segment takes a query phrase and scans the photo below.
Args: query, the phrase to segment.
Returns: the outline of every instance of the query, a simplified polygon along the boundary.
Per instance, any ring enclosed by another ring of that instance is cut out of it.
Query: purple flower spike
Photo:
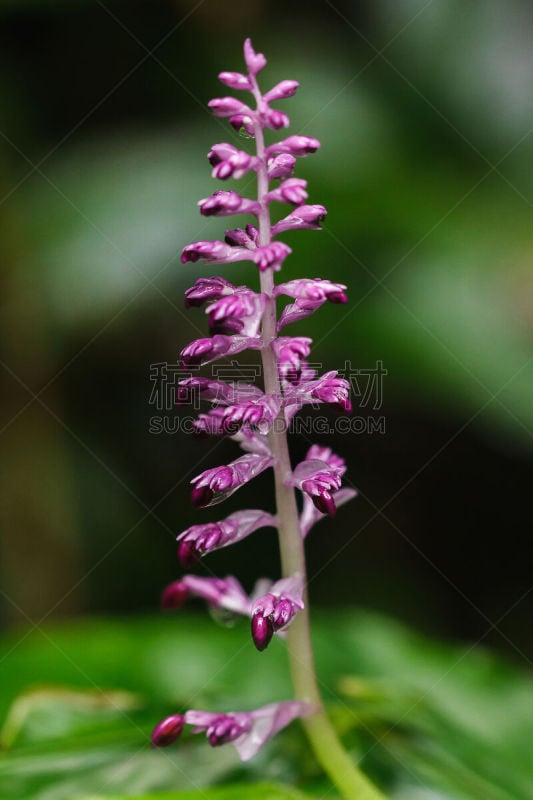
[[[220,190],[213,193],[210,197],[202,199],[198,203],[202,216],[227,216],[235,214],[245,214],[249,213],[255,215],[259,213],[260,207],[257,202],[240,196],[236,191],[228,191]],[[201,256],[211,258],[213,256]],[[221,162],[224,164],[230,163],[228,162]],[[187,246],[183,252],[187,251]]]
[[[247,76],[237,72],[231,72],[226,71],[219,73],[218,77],[221,82],[233,89],[240,90],[246,90],[250,91],[252,87],[250,80]]]
[[[290,624],[296,613],[304,608],[303,596],[303,581],[300,575],[296,575],[280,580],[271,587],[268,593],[257,599],[252,606],[252,616],[251,627],[254,644],[259,651],[265,650],[272,638],[274,633],[285,630]]]
[[[296,157],[304,157],[317,151],[320,146],[320,142],[315,138],[304,136],[291,136],[284,140],[270,146],[266,150],[267,156],[271,156],[276,154],[287,153]]]
[[[192,480],[191,502],[198,508],[219,504],[265,470],[274,467],[277,515],[258,509],[238,511],[221,520],[192,525],[177,536],[178,559],[187,570],[207,554],[241,541],[262,527],[277,527],[283,550],[283,577],[275,583],[261,578],[249,597],[239,582],[230,575],[224,579],[187,574],[167,586],[160,599],[165,609],[178,610],[190,597],[203,599],[211,610],[250,618],[253,643],[259,651],[266,650],[273,637],[289,635],[291,666],[297,693],[302,689],[302,669],[305,673],[305,696],[317,698],[316,706],[297,700],[271,704],[253,711],[223,713],[193,710],[162,719],[152,736],[154,746],[168,746],[180,736],[185,725],[191,725],[193,734],[205,733],[211,747],[233,742],[242,761],[248,760],[276,733],[296,718],[316,713],[316,732],[325,724],[309,647],[309,618],[304,603],[306,579],[305,558],[301,541],[316,522],[356,495],[356,490],[340,488],[346,464],[327,447],[314,445],[293,471],[287,457],[286,426],[305,404],[329,403],[344,411],[350,410],[350,383],[333,370],[320,376],[308,363],[311,338],[278,335],[286,324],[304,319],[327,302],[346,303],[346,286],[328,280],[303,278],[276,285],[275,275],[292,251],[288,245],[273,238],[296,229],[320,230],[327,213],[324,205],[308,203],[307,181],[293,176],[296,159],[316,152],[320,146],[318,139],[295,134],[265,147],[265,128],[278,130],[289,126],[289,116],[271,105],[294,95],[299,83],[285,79],[263,94],[256,78],[267,62],[247,38],[243,46],[247,73],[224,71],[218,77],[229,89],[250,91],[250,106],[233,97],[216,98],[208,104],[216,117],[225,117],[243,138],[254,138],[251,148],[240,149],[229,142],[216,143],[207,154],[214,179],[238,179],[255,171],[257,191],[251,199],[233,191],[216,191],[198,202],[204,217],[252,214],[251,223],[225,230],[224,240],[191,242],[181,251],[182,264],[202,260],[211,264],[251,263],[259,269],[259,290],[236,285],[220,277],[198,279],[185,293],[187,307],[205,306],[210,336],[193,341],[181,351],[181,364],[194,375],[178,382],[176,404],[202,400],[212,404],[193,423],[195,433],[225,436],[239,446],[243,454],[229,463],[208,469]],[[233,356],[247,349],[261,351],[263,379],[256,387],[239,379],[257,367],[233,360],[208,378],[195,374],[195,370],[220,358]],[[361,794],[377,799],[379,795],[356,773],[339,784],[329,748],[317,748],[317,756],[341,791],[361,785]],[[293,206],[278,222],[271,221],[271,202]],[[303,508],[298,516],[293,488],[303,492]],[[278,319],[276,304],[280,295],[290,298]],[[299,619],[292,632],[287,630],[299,613]],[[284,555],[290,552],[290,573]],[[224,370],[231,380],[220,380]]]
[[[274,200],[280,202],[286,202],[297,206],[303,204],[308,197],[306,190],[307,181],[297,178],[288,178],[272,191],[268,192],[265,198],[269,202]]]
[[[261,53],[256,53],[252,45],[251,39],[247,38],[244,43],[244,59],[250,75],[255,77],[266,65],[267,62],[265,56]]]
[[[220,522],[195,525],[182,532],[176,539],[179,543],[178,552],[180,561],[185,568],[189,568],[207,553],[226,547],[242,540],[257,530],[264,527],[276,527],[277,523],[275,518],[267,512],[255,509],[235,512]]]
[[[264,100],[268,103],[278,100],[292,97],[296,92],[299,87],[299,82],[292,80],[283,80],[275,86],[263,96]]]
[[[321,230],[321,223],[327,215],[326,207],[319,205],[301,205],[297,209],[272,227],[272,236],[277,235],[288,230],[302,229],[317,230]]]
[[[174,714],[163,719],[155,728],[152,734],[151,741],[153,747],[166,747],[174,743],[180,736],[183,730],[185,724],[185,720],[184,716],[178,714]]]
[[[208,338],[198,339],[186,346],[180,353],[183,365],[185,368],[197,365],[204,365],[225,356],[233,355],[249,348],[254,349],[260,349],[262,345],[261,337],[234,336],[229,336],[218,334]]]
[[[205,471],[191,481],[194,485],[192,493],[192,503],[197,507],[203,507],[220,503],[232,494],[239,488],[273,464],[273,458],[252,454],[247,454],[225,466],[216,467]]]

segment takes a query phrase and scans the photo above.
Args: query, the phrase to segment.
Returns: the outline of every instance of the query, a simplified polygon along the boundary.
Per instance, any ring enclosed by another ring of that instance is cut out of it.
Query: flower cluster
[[[199,202],[200,213],[206,216],[250,215],[254,219],[243,228],[227,230],[223,241],[197,241],[183,248],[182,263],[202,261],[216,266],[246,260],[258,265],[262,291],[234,285],[223,277],[199,278],[185,293],[187,307],[205,307],[210,335],[192,342],[181,350],[181,361],[186,367],[201,365],[251,349],[260,351],[263,359],[274,365],[274,382],[263,390],[253,385],[194,377],[181,381],[177,399],[180,404],[190,402],[195,395],[212,406],[198,417],[194,427],[199,434],[231,437],[245,453],[230,463],[208,469],[192,479],[192,504],[199,509],[220,503],[265,470],[279,467],[272,436],[274,422],[285,424],[307,403],[328,403],[344,411],[350,411],[349,384],[333,370],[319,377],[307,362],[311,344],[309,337],[278,335],[291,323],[307,317],[325,303],[347,303],[346,286],[321,278],[292,280],[274,285],[273,277],[291,253],[291,248],[276,238],[287,231],[299,229],[319,230],[327,212],[323,205],[309,204],[306,181],[293,175],[297,159],[318,151],[319,141],[307,136],[291,136],[265,147],[264,129],[278,130],[289,126],[289,118],[270,104],[294,95],[298,82],[285,79],[263,95],[258,88],[257,74],[267,63],[247,39],[243,48],[247,73],[223,72],[218,78],[232,89],[251,92],[255,107],[233,97],[216,98],[208,104],[217,117],[227,117],[234,128],[256,139],[256,153],[251,155],[226,142],[214,145],[208,154],[213,176],[219,180],[238,179],[251,172],[257,173],[258,198],[244,197],[234,190],[219,190]],[[252,641],[260,652],[268,646],[275,634],[282,636],[305,606],[305,576],[296,571],[275,582],[260,580],[250,597],[232,576],[223,579],[186,574],[172,583],[163,591],[162,604],[165,609],[179,609],[190,598],[200,598],[213,608],[250,618]],[[296,717],[305,717],[316,709],[302,698],[270,705],[250,712],[215,713],[194,710],[168,716],[154,729],[153,745],[166,746],[177,740],[186,725],[192,726],[192,733],[205,732],[212,747],[233,741],[242,759],[249,759],[269,738]],[[295,487],[304,495],[299,522],[301,539],[324,515],[335,515],[336,507],[352,498],[357,492],[341,487],[345,463],[328,448],[313,445],[303,461],[281,479],[291,497]],[[240,541],[263,527],[277,527],[281,538],[285,536],[279,518],[258,508],[236,512],[221,520],[193,525],[178,535],[178,559],[187,570],[207,554]],[[277,223],[270,224],[270,203],[288,204],[293,209]],[[276,298],[290,298],[276,324]]]

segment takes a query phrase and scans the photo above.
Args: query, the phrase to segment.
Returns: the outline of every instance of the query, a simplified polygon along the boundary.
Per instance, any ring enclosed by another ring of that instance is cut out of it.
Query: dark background
[[[149,434],[150,364],[175,361],[180,348],[207,328],[199,311],[183,312],[182,291],[210,268],[179,264],[180,248],[195,239],[220,237],[224,221],[200,219],[195,202],[215,190],[204,155],[214,141],[235,141],[227,125],[206,112],[208,99],[228,93],[215,79],[219,70],[242,70],[242,41],[248,34],[269,60],[262,87],[286,77],[301,81],[299,93],[283,107],[292,119],[291,133],[315,134],[323,143],[319,154],[298,163],[297,175],[309,179],[310,201],[324,203],[329,211],[325,232],[285,236],[293,251],[282,278],[323,276],[349,284],[350,306],[325,308],[293,331],[315,337],[314,359],[333,370],[346,362],[368,369],[380,358],[387,370],[382,409],[354,408],[357,415],[385,416],[386,433],[315,437],[344,455],[361,497],[315,529],[308,543],[311,598],[317,605],[354,604],[379,609],[435,636],[486,642],[521,662],[531,655],[531,490],[533,471],[532,73],[530,3],[400,0],[291,4],[276,2],[37,2],[2,2],[0,6],[0,225],[2,246],[1,405],[2,486],[0,492],[2,617],[4,624],[22,626],[64,616],[155,611],[161,586],[179,574],[173,536],[195,521],[219,518],[248,504],[271,508],[271,477],[263,476],[220,508],[192,513],[187,483],[194,474],[238,455],[232,443],[197,442],[183,434]],[[259,574],[278,575],[277,549],[273,531],[262,531],[238,547],[213,555],[207,566],[219,575],[235,572],[248,587]],[[239,264],[222,273],[230,279],[256,286],[256,272]],[[292,442],[295,457],[305,452],[305,439]]]

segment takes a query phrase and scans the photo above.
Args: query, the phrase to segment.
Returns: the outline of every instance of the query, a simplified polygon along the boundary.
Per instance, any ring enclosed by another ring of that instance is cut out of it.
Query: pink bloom
[[[228,191],[220,190],[214,192],[210,197],[202,199],[198,203],[202,216],[224,216],[249,213],[255,215],[259,213],[260,208],[257,202],[240,196],[236,191]]]
[[[179,737],[184,724],[192,725],[194,734],[205,732],[209,744],[214,747],[228,743],[233,743],[242,761],[248,761],[265,745],[268,740],[298,717],[307,717],[316,710],[311,704],[297,701],[286,701],[268,705],[250,712],[230,712],[226,713],[189,710],[183,715],[171,715],[158,724],[152,736],[153,746],[166,746]],[[169,741],[168,731],[179,728],[179,733]]]
[[[278,397],[273,395],[264,395],[259,398],[224,407],[215,408],[207,414],[201,414],[194,427],[200,432],[222,435],[234,435],[244,426],[254,429],[258,428],[265,434],[280,410],[280,401]]]
[[[197,507],[204,507],[220,503],[232,494],[239,488],[262,472],[273,464],[273,457],[263,456],[252,453],[240,457],[226,466],[221,466],[206,470],[190,482],[194,485],[191,498],[193,504]]]
[[[342,411],[351,412],[351,404],[349,400],[350,388],[350,383],[346,379],[337,377],[337,371],[330,371],[319,378],[315,380],[311,380],[306,383],[302,382],[296,387],[290,389],[285,392],[285,401],[287,405],[297,404],[299,408],[308,403],[320,403],[322,402],[334,404]]]
[[[221,82],[233,89],[242,90],[251,90],[251,84],[250,80],[247,76],[237,72],[231,72],[226,71],[219,73],[218,77]]]
[[[245,104],[232,97],[225,97],[221,98],[215,98],[208,102],[208,106],[213,112],[216,117],[230,117],[236,114],[245,114],[253,116],[251,109]]]
[[[266,151],[268,156],[283,153],[287,153],[297,157],[308,156],[306,155],[314,153],[320,148],[320,142],[316,139],[311,137],[295,135],[288,138],[282,141],[269,146]]]
[[[346,303],[347,299],[345,292],[347,287],[343,284],[335,283],[325,279],[309,279],[305,278],[290,281],[285,283],[279,284],[275,287],[275,293],[277,297],[281,294],[289,296],[296,299],[329,301],[335,303]],[[299,208],[296,214],[302,210]]]
[[[225,231],[225,242],[231,245],[245,247],[254,251],[257,247],[258,237],[258,231],[256,227],[248,223],[244,229],[240,228],[233,229]]]
[[[210,278],[201,278],[196,280],[193,286],[185,291],[185,295],[186,299],[185,303],[186,307],[197,307],[202,305],[205,301],[216,300],[223,296],[234,293],[233,292],[238,288],[222,277],[214,277]]]
[[[300,205],[297,209],[274,225],[272,227],[272,235],[274,236],[288,230],[304,229],[315,230],[321,230],[321,222],[325,219],[327,212],[324,206],[320,205]]]
[[[291,248],[280,242],[275,242],[262,247],[258,247],[253,256],[253,260],[262,272],[271,267],[275,271],[279,271],[285,258],[292,252]]]
[[[255,77],[259,71],[263,69],[267,62],[265,56],[261,53],[256,53],[252,45],[251,39],[247,38],[244,43],[244,59],[250,75]]]
[[[188,367],[198,365],[204,365],[225,356],[233,355],[247,349],[260,349],[262,345],[261,337],[231,336],[217,334],[209,338],[204,338],[196,340],[185,347],[180,353],[183,366]]]
[[[255,169],[257,165],[257,158],[237,149],[231,145],[226,143],[214,145],[208,155],[208,160],[213,167],[212,176],[221,180],[225,180],[231,177],[237,179],[243,176],[251,169]]]
[[[308,196],[306,191],[307,181],[297,178],[287,178],[277,187],[266,194],[265,199],[269,202],[274,200],[280,202],[286,202],[297,206],[304,203]]]
[[[281,99],[285,99],[294,95],[299,87],[299,82],[292,80],[283,80],[275,86],[262,97],[268,103]]]
[[[281,154],[279,155],[268,159],[267,166],[268,164],[268,177],[270,180],[275,179],[283,179],[291,176],[294,170],[295,164],[295,158],[288,154]]]
[[[262,317],[265,308],[266,298],[264,294],[258,294],[247,289],[237,289],[233,295],[227,295],[217,300],[206,308],[206,312],[209,316],[209,326],[211,334],[238,334],[244,336],[255,337],[259,336]]]
[[[310,349],[311,339],[307,337],[279,337],[270,344],[277,357],[280,377],[293,383],[298,383],[301,373],[303,359],[309,355]]]
[[[165,588],[161,596],[161,606],[167,610],[175,610],[181,607],[186,600],[192,597],[203,599],[212,607],[221,609],[235,614],[247,616],[250,612],[250,600],[237,580],[231,576],[224,578],[209,578],[192,575],[185,575]]]
[[[243,114],[236,114],[229,119],[229,122],[235,130],[239,132],[244,131],[247,135],[251,137],[255,136],[255,116]]]
[[[196,393],[202,400],[212,401],[224,405],[229,405],[234,403],[243,402],[255,398],[259,398],[263,396],[263,392],[256,386],[241,382],[228,383],[223,381],[199,377],[191,377],[179,381],[178,395],[180,395],[181,402],[192,402]]]
[[[276,527],[277,523],[275,518],[269,513],[256,509],[239,511],[218,522],[194,525],[181,533],[176,539],[179,543],[178,554],[180,561],[185,568],[190,568],[196,561],[207,553],[226,547],[242,540],[257,530],[264,527]]]
[[[318,510],[322,513],[334,516],[336,508],[332,494],[340,489],[342,476],[345,471],[344,461],[332,453],[331,449],[313,445],[308,452],[306,459],[298,464],[287,484],[298,488],[304,493],[309,495]]]

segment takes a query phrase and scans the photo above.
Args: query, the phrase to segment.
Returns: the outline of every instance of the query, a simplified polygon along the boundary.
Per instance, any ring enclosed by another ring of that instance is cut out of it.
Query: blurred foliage
[[[283,643],[275,641],[266,656],[255,651],[247,639],[244,623],[229,631],[214,627],[212,621],[180,614],[178,618],[125,621],[89,621],[36,631],[22,638],[14,634],[2,640],[2,740],[4,751],[0,758],[0,795],[3,800],[75,800],[83,798],[162,797],[189,798],[299,798],[292,790],[255,786],[265,780],[296,787],[313,797],[331,793],[310,755],[298,724],[277,736],[253,762],[241,766],[231,746],[210,749],[202,736],[186,736],[173,748],[151,752],[148,744],[150,729],[163,715],[186,707],[243,709],[291,696]],[[533,796],[533,765],[529,756],[533,729],[533,680],[480,649],[437,644],[412,634],[398,624],[374,615],[338,613],[319,616],[315,626],[315,641],[320,677],[334,720],[354,757],[397,800],[530,800]],[[36,674],[44,685],[33,687]],[[214,783],[227,787],[208,790]],[[235,781],[245,784],[237,791]]]

